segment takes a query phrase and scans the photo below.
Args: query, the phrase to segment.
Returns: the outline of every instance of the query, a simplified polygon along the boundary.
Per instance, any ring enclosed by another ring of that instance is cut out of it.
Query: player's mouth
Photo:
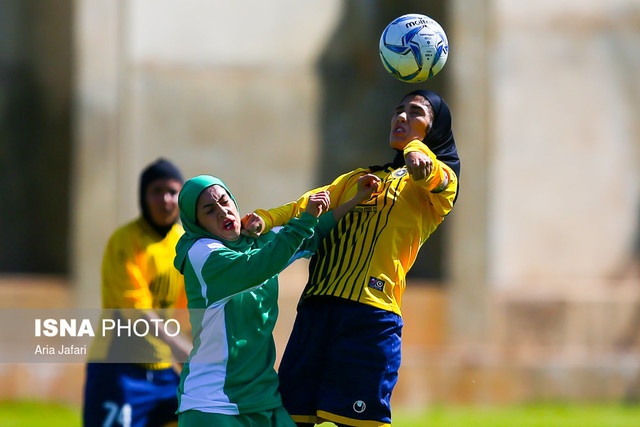
[[[401,125],[398,125],[393,128],[393,134],[402,134],[406,132],[406,128],[405,127]]]
[[[231,219],[225,219],[222,224],[222,227],[223,229],[228,231],[235,230],[235,220]]]

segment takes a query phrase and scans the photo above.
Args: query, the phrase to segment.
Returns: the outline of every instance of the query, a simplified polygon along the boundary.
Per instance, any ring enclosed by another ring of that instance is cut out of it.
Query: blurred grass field
[[[607,405],[549,404],[525,405],[498,407],[465,407],[443,406],[433,407],[420,412],[404,410],[393,412],[393,427],[547,427],[640,427],[640,407],[612,403]]]
[[[640,426],[640,406],[631,406],[612,403],[604,405],[573,405],[547,404],[500,407],[469,407],[437,406],[422,410],[395,409],[393,427],[635,427]],[[80,408],[53,403],[31,402],[0,402],[0,427],[38,427],[42,426],[55,427],[59,426],[72,427],[81,425]],[[331,427],[331,423],[325,423],[324,426]]]
[[[26,401],[24,402],[4,401],[0,403],[0,427],[30,427],[49,426],[53,427],[72,426],[81,426],[80,408],[55,403]]]

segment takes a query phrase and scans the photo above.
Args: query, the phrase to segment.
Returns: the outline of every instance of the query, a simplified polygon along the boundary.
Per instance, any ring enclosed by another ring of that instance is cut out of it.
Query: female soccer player
[[[184,231],[178,222],[178,195],[183,183],[182,173],[170,162],[160,158],[141,173],[139,191],[141,216],[116,230],[107,243],[102,264],[102,305],[112,320],[121,320],[123,324],[133,317],[158,320],[160,311],[174,308],[185,299],[183,277],[174,269],[175,245]],[[177,407],[176,389],[180,379],[172,367],[172,358],[184,361],[191,347],[189,341],[180,335],[175,336],[147,334],[143,337],[127,338],[110,334],[105,337],[97,335],[90,349],[83,405],[83,426],[133,426],[161,425],[178,420],[175,414]]]
[[[299,218],[292,219],[283,227],[275,228],[257,238],[241,235],[241,222],[235,198],[220,179],[202,174],[186,182],[179,196],[180,217],[186,232],[176,246],[175,266],[184,276],[193,337],[193,349],[183,369],[178,390],[180,426],[241,426],[248,425],[281,427],[295,424],[282,406],[274,364],[276,355],[272,333],[277,317],[278,273],[297,257],[306,256],[316,249],[318,243],[347,211],[370,196],[377,186],[379,179],[371,174],[362,177],[348,200],[330,213],[320,216],[329,206],[328,192],[319,192],[311,196]]]
[[[388,426],[391,422],[390,398],[398,376],[401,354],[401,298],[406,285],[406,274],[413,264],[421,246],[452,209],[458,191],[459,160],[452,131],[449,108],[441,97],[431,91],[419,90],[407,94],[396,108],[391,121],[390,145],[397,152],[394,161],[383,166],[356,169],[337,178],[331,185],[310,191],[295,202],[268,211],[260,210],[242,219],[247,233],[270,229],[298,215],[314,192],[330,191],[332,204],[341,203],[353,190],[359,177],[366,174],[375,174],[381,181],[380,189],[371,198],[353,209],[330,233],[311,260],[308,281],[304,290],[293,329],[279,369],[283,404],[299,426],[309,426],[326,419],[339,425],[358,426]]]

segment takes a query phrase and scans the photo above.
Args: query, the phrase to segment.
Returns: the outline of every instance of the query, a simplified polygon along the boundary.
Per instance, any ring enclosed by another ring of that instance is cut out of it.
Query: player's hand
[[[324,212],[329,210],[330,199],[329,192],[325,191],[322,191],[317,193],[310,195],[308,203],[305,211],[309,214],[318,217]]]
[[[254,213],[250,213],[241,219],[241,234],[251,237],[255,237],[259,236],[264,229],[265,224],[263,219],[258,215]]]
[[[359,202],[361,202],[369,199],[373,193],[377,191],[380,183],[380,178],[375,175],[371,174],[367,174],[360,177],[357,182],[357,192],[356,196]]]
[[[411,175],[414,181],[418,181],[427,178],[430,174],[433,166],[433,162],[431,158],[422,152],[415,151],[413,152],[409,152],[405,157],[405,163],[408,171]]]

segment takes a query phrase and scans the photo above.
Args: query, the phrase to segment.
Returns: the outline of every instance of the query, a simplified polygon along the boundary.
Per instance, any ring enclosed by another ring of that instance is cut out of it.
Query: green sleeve
[[[262,246],[244,251],[239,251],[221,245],[212,251],[200,269],[200,279],[204,284],[203,295],[206,294],[207,306],[211,304],[260,285],[282,271],[299,249],[304,240],[312,236],[314,228],[318,221],[314,216],[304,213],[298,218],[294,218],[279,232],[273,236],[265,237],[266,243]],[[198,267],[193,265],[197,275]]]

